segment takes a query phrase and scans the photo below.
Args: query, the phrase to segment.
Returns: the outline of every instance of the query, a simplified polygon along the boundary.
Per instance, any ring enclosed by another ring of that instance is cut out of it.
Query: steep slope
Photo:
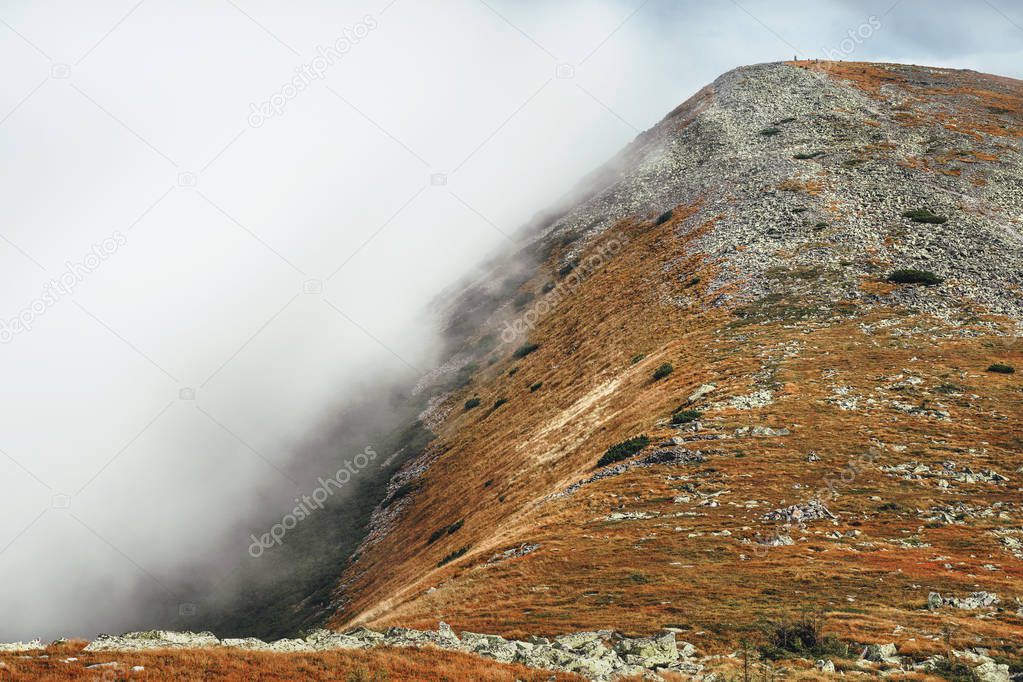
[[[893,641],[903,654],[921,656],[968,644],[1020,659],[1023,639],[1023,382],[1006,368],[1023,368],[1023,347],[1018,342],[1023,303],[1023,83],[976,73],[896,65],[804,62],[747,67],[730,72],[670,114],[592,178],[567,210],[531,229],[517,258],[498,264],[449,304],[456,347],[444,371],[470,377],[466,386],[441,395],[421,417],[438,438],[395,478],[364,542],[336,589],[334,625],[434,627],[440,619],[459,629],[523,636],[603,628],[644,633],[675,626],[703,652],[724,652],[804,610],[824,611],[827,631],[849,642]],[[597,466],[609,447],[643,434],[649,443],[617,464]]]

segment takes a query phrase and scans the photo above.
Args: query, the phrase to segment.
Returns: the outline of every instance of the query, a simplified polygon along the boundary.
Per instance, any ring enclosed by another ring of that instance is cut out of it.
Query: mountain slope
[[[948,640],[1020,657],[1023,628],[1023,383],[1010,367],[1023,368],[1023,347],[1017,341],[1023,309],[1023,83],[978,73],[896,65],[804,62],[753,66],[728,73],[673,112],[594,176],[564,210],[529,229],[524,246],[449,303],[453,349],[446,371],[470,376],[467,386],[442,394],[420,418],[438,437],[391,482],[389,497],[374,514],[373,529],[335,590],[333,625],[434,627],[441,619],[460,629],[520,636],[605,628],[645,633],[672,625],[704,652],[726,652],[771,624],[810,610],[825,612],[827,631],[851,642],[895,641],[906,656],[943,652]],[[609,447],[641,435],[649,444],[617,464],[597,466]]]

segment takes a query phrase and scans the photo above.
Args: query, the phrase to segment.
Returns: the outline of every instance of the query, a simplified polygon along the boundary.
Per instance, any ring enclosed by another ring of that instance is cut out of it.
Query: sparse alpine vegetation
[[[464,411],[468,411],[477,407],[481,404],[481,400],[477,397],[473,397],[466,401],[464,405]]]
[[[671,417],[671,423],[674,425],[683,425],[698,420],[702,415],[701,411],[689,409],[680,409],[673,413]]]
[[[603,467],[629,458],[641,451],[649,445],[650,440],[646,435],[641,435],[622,442],[610,447],[598,461],[597,467]]]
[[[945,280],[931,271],[916,269],[898,269],[889,274],[888,279],[889,282],[899,284],[918,284],[926,286],[934,286],[942,283]]]
[[[662,363],[654,372],[652,376],[653,380],[656,381],[663,379],[673,373],[674,369],[671,363]]]
[[[1012,366],[1000,363],[991,364],[987,369],[988,372],[1004,374],[1012,374],[1015,372],[1015,368]]]
[[[942,224],[947,222],[947,218],[936,214],[928,209],[914,209],[903,212],[902,216],[916,223],[933,224]]]
[[[523,358],[536,351],[539,347],[539,345],[534,343],[528,343],[521,346],[514,351],[513,356],[514,358],[519,359]]]

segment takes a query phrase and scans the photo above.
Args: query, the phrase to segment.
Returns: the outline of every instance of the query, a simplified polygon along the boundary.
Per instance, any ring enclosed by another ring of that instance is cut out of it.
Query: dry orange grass
[[[0,654],[0,679],[65,681],[70,680],[162,680],[244,682],[293,682],[297,680],[316,680],[374,682],[514,682],[518,680],[537,682],[555,680],[560,682],[581,681],[578,676],[537,671],[520,666],[506,665],[464,654],[438,650],[394,649],[378,649],[363,651],[292,654],[235,651],[226,649],[170,650],[140,653],[105,652],[95,653],[82,652],[84,641],[47,647],[46,651],[22,655]],[[116,662],[117,666],[90,669],[86,666]],[[142,666],[143,670],[131,670],[136,666]]]
[[[1017,485],[979,484],[947,490],[886,475],[879,466],[912,460],[938,467],[947,458],[977,470],[988,466],[1012,477],[1023,462],[1019,375],[990,375],[983,370],[995,360],[1023,367],[1023,349],[996,335],[932,342],[928,335],[947,333],[944,324],[884,308],[820,320],[771,322],[786,304],[749,323],[737,322],[732,312],[709,307],[703,283],[711,278],[710,265],[687,255],[686,244],[708,224],[687,235],[677,229],[693,213],[690,206],[659,229],[636,223],[619,226],[631,237],[626,250],[564,301],[529,337],[541,348],[520,361],[510,358],[510,347],[451,402],[458,407],[472,394],[488,405],[502,395],[510,401],[494,412],[456,410],[440,430],[439,457],[397,529],[358,561],[351,608],[333,623],[433,627],[442,619],[461,629],[521,637],[609,627],[637,635],[676,625],[704,652],[729,651],[741,637],[759,638],[765,623],[793,617],[808,606],[829,612],[829,631],[851,641],[897,641],[927,649],[940,639],[941,623],[956,620],[964,634],[998,648],[1023,640],[1023,618],[976,619],[968,612],[933,614],[923,609],[929,589],[958,595],[986,588],[1008,598],[1023,593],[1023,563],[1001,549],[991,531],[1007,522],[991,517],[961,526],[927,527],[916,510],[958,501],[984,506],[1000,502],[1019,515]],[[636,469],[586,486],[567,499],[549,500],[547,496],[593,473],[595,462],[608,446],[641,433],[657,440],[675,434],[665,420],[699,385],[713,381],[719,388],[710,398],[751,393],[753,375],[768,372],[775,386],[775,404],[755,410],[726,409],[706,415],[705,426],[728,437],[738,427],[764,425],[792,430],[787,438],[727,438],[689,446],[712,451],[701,466]],[[741,542],[774,529],[761,518],[768,510],[804,501],[871,448],[880,449],[876,461],[855,475],[828,504],[841,521],[811,523],[795,545],[764,550]],[[903,414],[891,407],[844,411],[829,401],[838,384],[863,395],[919,405],[938,401],[952,414],[949,421]],[[490,556],[525,542],[540,543],[538,551],[514,560],[489,563]],[[893,390],[885,378],[907,372],[924,380],[921,389]],[[721,493],[718,506],[699,506],[700,495],[685,492],[681,474],[703,494]],[[465,518],[461,531],[428,545],[432,531]],[[614,510],[650,512],[650,519],[609,521]],[[670,361],[676,372],[660,382],[651,380],[653,369]],[[437,561],[459,547],[469,547],[465,555],[439,569]],[[861,328],[895,319],[896,325],[867,336]],[[887,283],[863,284],[881,296],[895,289]],[[947,383],[963,395],[932,392]],[[812,466],[805,459],[812,449],[824,460]],[[540,380],[544,387],[532,394],[527,387]],[[691,504],[671,501],[688,493]],[[670,303],[689,296],[688,307]],[[530,283],[537,290],[549,274]],[[824,533],[850,534],[837,541]]]

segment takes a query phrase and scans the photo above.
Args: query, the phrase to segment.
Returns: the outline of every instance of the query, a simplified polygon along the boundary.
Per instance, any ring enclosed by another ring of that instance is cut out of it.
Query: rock
[[[247,650],[269,650],[270,646],[265,641],[255,638],[228,638],[221,640],[221,645],[225,647],[242,649]]]
[[[113,650],[130,651],[167,648],[206,648],[220,645],[220,640],[211,633],[207,632],[196,633],[159,630],[126,633],[120,636],[100,635],[83,649],[87,651],[109,651]]]
[[[654,637],[631,639],[624,639],[617,644],[615,649],[627,664],[650,668],[669,666],[678,660],[679,654],[674,633],[668,633]]]
[[[20,642],[0,643],[0,652],[8,653],[28,651],[41,650],[45,648],[45,647],[39,639],[28,642]]]
[[[438,641],[442,642],[445,648],[458,648],[461,643],[458,637],[449,625],[441,620],[438,626]]]
[[[824,659],[816,661],[815,666],[818,670],[824,673],[835,673],[836,669],[834,664],[831,660]]]
[[[788,523],[803,523],[816,520],[836,518],[818,498],[805,503],[793,505],[786,508],[774,510],[765,514],[764,520]]]
[[[887,644],[874,644],[868,645],[862,653],[861,658],[873,662],[898,662],[897,651],[895,644],[889,643]]]
[[[977,679],[981,682],[1010,682],[1009,669],[1008,665],[998,664],[981,650],[966,650],[964,651],[953,651],[953,655],[971,668]]]
[[[957,597],[942,597],[939,593],[931,592],[928,597],[928,608],[934,610],[946,606],[966,610],[975,610],[985,608],[993,608],[1001,601],[997,594],[984,591],[980,591],[971,593],[965,597],[961,598]]]

